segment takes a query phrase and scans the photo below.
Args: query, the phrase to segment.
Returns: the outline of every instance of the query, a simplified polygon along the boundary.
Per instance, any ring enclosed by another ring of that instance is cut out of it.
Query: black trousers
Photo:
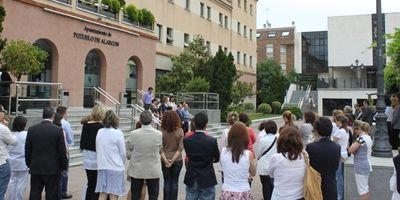
[[[164,163],[162,163],[162,167],[164,182],[163,194],[164,200],[177,200],[178,198],[178,194],[179,176],[183,165],[183,161],[177,161],[169,168],[167,168]]]
[[[144,180],[146,180],[147,187],[148,191],[149,200],[158,200],[159,192],[159,179],[139,179],[131,178],[131,199],[134,200],[140,200],[142,188],[143,186]]]
[[[188,121],[184,121],[182,125],[182,128],[185,135],[189,130],[189,122]]]
[[[260,175],[261,185],[262,183],[263,199],[266,200],[270,200],[271,198],[274,186],[273,182],[273,178],[266,176]]]
[[[85,200],[98,200],[99,196],[99,193],[95,193],[96,186],[97,180],[97,170],[87,170],[86,168],[87,179],[88,183],[87,184],[87,188],[86,193]]]
[[[30,193],[29,200],[40,200],[42,193],[44,187],[45,189],[45,199],[48,200],[56,200],[61,198],[60,184],[61,176],[62,175],[39,175],[31,174],[31,183],[30,181],[31,188]]]

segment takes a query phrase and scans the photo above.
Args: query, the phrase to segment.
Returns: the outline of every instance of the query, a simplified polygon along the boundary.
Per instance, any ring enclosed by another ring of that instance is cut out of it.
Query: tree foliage
[[[12,41],[8,43],[3,51],[2,50],[3,67],[13,75],[14,75],[19,81],[22,75],[30,75],[39,73],[43,71],[46,60],[48,56],[47,52],[27,42],[19,40],[15,40],[17,41]]]
[[[249,83],[241,81],[240,82],[239,80],[235,82],[232,88],[232,103],[235,104],[241,104],[247,96],[251,96],[253,93],[252,91],[253,87],[253,83],[249,82]]]
[[[289,86],[289,82],[287,77],[282,73],[280,65],[276,61],[272,60],[266,60],[260,62],[257,67],[257,102],[258,104],[262,103],[266,103],[270,104],[275,101],[283,102],[287,90]]]
[[[387,35],[387,38],[392,41],[387,45],[387,51],[386,55],[391,59],[387,65],[384,70],[385,88],[387,93],[392,93],[397,92],[399,91],[400,83],[400,28],[396,28],[394,33],[390,35]]]
[[[0,34],[3,30],[3,25],[2,25],[4,21],[6,14],[6,12],[3,6],[0,5]],[[4,48],[6,44],[6,39],[0,39],[0,50],[1,52]]]
[[[195,92],[208,92],[210,88],[210,84],[205,78],[199,77],[195,77],[195,78],[191,80],[186,84],[186,88],[185,89],[186,91]]]

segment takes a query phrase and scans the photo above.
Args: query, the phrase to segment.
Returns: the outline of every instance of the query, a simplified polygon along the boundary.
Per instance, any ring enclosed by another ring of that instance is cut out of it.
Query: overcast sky
[[[259,0],[257,6],[257,28],[262,28],[267,20],[271,23],[272,27],[284,27],[291,26],[291,22],[295,20],[297,31],[310,31],[327,30],[327,17],[330,16],[353,15],[362,14],[370,14],[376,12],[375,4],[376,0]],[[383,12],[400,12],[400,0],[382,0],[382,8]]]

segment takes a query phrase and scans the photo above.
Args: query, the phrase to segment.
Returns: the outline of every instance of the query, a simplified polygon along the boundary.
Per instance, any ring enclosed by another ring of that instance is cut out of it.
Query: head
[[[140,115],[140,121],[142,125],[150,125],[152,123],[152,119],[153,115],[152,115],[151,111],[145,110],[147,111],[143,111]]]
[[[293,116],[290,110],[287,110],[283,112],[282,116],[285,123],[285,125],[290,125],[290,126],[294,125],[293,118]]]
[[[107,110],[103,107],[98,105],[95,105],[92,110],[91,114],[87,117],[81,120],[81,124],[84,124],[88,122],[89,121],[95,121],[102,122],[103,119]]]
[[[349,114],[353,113],[353,108],[352,110],[351,106],[345,106],[343,110],[344,114]]]
[[[5,114],[5,112],[6,112],[4,108],[0,103],[0,122],[2,122],[4,118]]]
[[[171,94],[170,93],[169,100],[170,102],[174,102],[174,96]]]
[[[313,125],[316,119],[315,113],[310,111],[308,111],[304,113],[304,117],[305,123],[308,123]]]
[[[195,126],[197,130],[205,130],[207,126],[208,122],[208,118],[207,114],[204,113],[204,112],[200,112],[196,114],[194,118]]]
[[[119,119],[117,115],[116,115],[114,111],[110,110],[108,110],[105,114],[105,116],[103,120],[103,123],[104,127],[109,128],[116,128],[114,129],[118,128],[119,123]]]
[[[229,129],[228,138],[228,145],[227,147],[231,150],[232,154],[232,162],[234,162],[238,163],[240,158],[240,157],[246,149],[248,145],[249,141],[247,126],[243,123],[241,122],[237,122]]]
[[[6,126],[8,127],[10,122],[10,120],[9,116],[5,115],[3,118],[2,123]]]
[[[365,100],[363,102],[363,106],[364,108],[368,108],[370,106],[369,101]]]
[[[64,119],[67,115],[67,107],[63,106],[59,106],[56,111],[56,112],[61,114]]]
[[[391,104],[393,107],[397,107],[399,104],[400,93],[395,93],[393,94],[392,94],[390,99],[391,103]]]
[[[43,108],[42,118],[45,119],[52,120],[54,116],[54,109],[50,107],[47,107]]]
[[[233,111],[234,112],[230,112],[227,114],[227,118],[226,120],[229,125],[232,125],[239,120],[239,114],[237,112]]]
[[[239,116],[239,121],[245,124],[247,125],[245,126],[250,126],[251,122],[249,117],[248,115],[244,113],[240,113]]]
[[[344,115],[337,115],[335,119],[335,121],[336,125],[340,128],[342,128],[346,129],[346,132],[348,128],[347,128],[349,123],[349,119]]]
[[[181,128],[182,124],[182,123],[177,113],[173,111],[165,111],[162,118],[161,129],[170,133],[171,133]]]
[[[182,103],[178,103],[177,107],[178,109],[182,109],[183,108],[183,104]]]
[[[326,117],[321,117],[317,119],[314,124],[314,129],[317,133],[319,136],[324,137],[329,137],[331,136],[332,128],[332,123],[330,119]]]
[[[276,134],[277,132],[277,125],[274,121],[270,120],[266,121],[264,121],[260,124],[259,129],[260,131],[265,130],[266,133],[271,134]]]
[[[149,87],[148,90],[149,93],[152,93],[153,91],[153,87]]]
[[[163,99],[163,103],[165,103],[169,102],[169,97],[168,96],[164,96]]]
[[[60,113],[56,112],[54,115],[53,123],[56,125],[61,127],[62,126],[61,121],[63,117],[62,116]]]
[[[279,137],[277,141],[277,152],[286,154],[288,159],[291,160],[296,160],[300,155],[303,149],[303,145],[302,143],[301,136],[297,129],[292,127],[285,127],[280,133]]]
[[[14,120],[12,126],[12,131],[15,132],[20,132],[25,130],[27,123],[27,119],[25,117],[21,116],[17,116]]]
[[[342,116],[344,114],[342,110],[341,110],[336,109],[332,111],[332,119],[334,120],[336,116],[341,114]]]
[[[354,132],[357,136],[363,133],[369,134],[370,127],[369,124],[360,120],[356,120],[355,122],[354,120],[353,126],[353,130]]]

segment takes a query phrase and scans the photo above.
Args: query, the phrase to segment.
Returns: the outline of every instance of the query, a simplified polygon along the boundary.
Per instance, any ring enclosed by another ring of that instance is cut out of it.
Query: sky
[[[296,26],[297,31],[312,31],[327,30],[327,17],[332,16],[352,15],[363,14],[370,14],[376,12],[376,0],[258,0],[257,7],[257,28],[262,28],[267,20],[271,23],[272,27],[284,27],[291,26],[293,20]],[[400,12],[400,0],[382,0],[382,12]]]

